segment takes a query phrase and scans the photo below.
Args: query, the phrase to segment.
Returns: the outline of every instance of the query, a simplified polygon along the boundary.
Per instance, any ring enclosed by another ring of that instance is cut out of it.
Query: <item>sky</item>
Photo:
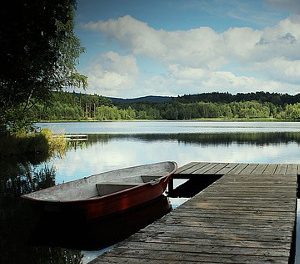
[[[114,97],[131,98],[150,95],[172,96],[210,92],[228,92],[234,94],[261,91],[295,94],[300,93],[300,0],[135,0],[78,0],[75,22],[75,31],[86,51],[79,58],[78,70],[88,77],[87,93]]]

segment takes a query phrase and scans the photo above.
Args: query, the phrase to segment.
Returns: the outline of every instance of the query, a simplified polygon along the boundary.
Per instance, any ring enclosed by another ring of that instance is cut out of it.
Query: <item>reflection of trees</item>
[[[55,185],[55,172],[54,168],[46,166],[40,169],[36,165],[45,160],[47,157],[23,157],[12,157],[0,160],[0,206],[1,210],[0,215],[0,263],[59,263],[67,263],[74,264],[81,263],[82,256],[80,251],[72,250],[68,250],[60,248],[38,247],[34,247],[30,245],[30,238],[35,226],[39,220],[39,214],[26,202],[19,198],[20,195]]]
[[[4,196],[9,196],[18,197],[23,194],[28,193],[49,187],[55,185],[55,171],[53,167],[49,167],[45,165],[45,167],[39,171],[35,171],[33,166],[30,162],[21,163],[17,164],[15,168],[17,173],[12,175],[6,175],[6,177],[3,177],[6,181],[1,185]]]
[[[300,132],[254,132],[252,133],[189,133],[167,134],[92,134],[88,135],[88,140],[83,142],[72,142],[70,146],[72,148],[76,148],[73,146],[84,148],[99,142],[104,143],[108,143],[110,140],[127,139],[150,142],[155,141],[176,141],[179,143],[189,144],[208,145],[227,145],[235,143],[240,144],[260,145],[279,144],[286,144],[291,142],[295,142],[300,144]]]

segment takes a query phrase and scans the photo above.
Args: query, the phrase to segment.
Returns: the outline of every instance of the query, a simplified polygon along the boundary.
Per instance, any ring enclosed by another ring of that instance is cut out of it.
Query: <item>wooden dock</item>
[[[192,162],[178,169],[174,177],[196,177],[219,175],[220,178],[203,191],[173,211],[154,223],[143,229],[126,240],[114,246],[111,250],[92,261],[91,264],[126,263],[146,263],[150,264],[167,263],[284,263],[293,263],[294,254],[293,249],[293,239],[295,227],[297,180],[297,176],[300,172],[300,165],[294,164],[252,164],[214,163]]]

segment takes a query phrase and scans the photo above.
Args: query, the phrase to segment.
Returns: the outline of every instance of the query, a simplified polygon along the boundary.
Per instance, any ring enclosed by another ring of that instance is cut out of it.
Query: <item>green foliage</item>
[[[284,110],[281,114],[282,117],[286,119],[295,120],[300,120],[300,103],[298,103],[293,105],[291,104],[286,105],[286,106]]]
[[[0,61],[3,66],[0,72],[0,127],[1,131],[11,131],[15,132],[21,129],[27,129],[32,121],[27,115],[27,111],[33,107],[36,103],[43,103],[51,98],[51,91],[55,90],[59,90],[65,87],[85,87],[87,83],[86,77],[78,73],[76,69],[77,61],[78,56],[84,51],[80,44],[79,40],[75,35],[73,30],[74,24],[75,0],[55,0],[51,1],[43,0],[13,0],[5,2],[5,8],[0,8],[0,30],[1,34],[0,43]]]
[[[38,133],[30,133],[20,132],[14,135],[4,135],[0,137],[0,157],[6,157],[28,155],[37,155],[38,153],[40,159],[45,159],[45,157],[49,157],[54,155],[58,155],[60,156],[64,155],[67,146],[66,139],[58,136],[54,136],[50,130],[45,129]]]
[[[292,120],[299,120],[299,108],[300,103],[293,104],[289,104],[283,107],[280,105],[276,105],[270,102],[253,101],[240,101],[223,103],[219,102],[206,102],[200,101],[190,102],[186,100],[184,102],[176,99],[168,102],[156,103],[144,102],[120,104],[113,105],[111,100],[102,96],[95,95],[61,92],[55,92],[52,96],[52,100],[51,104],[39,104],[30,112],[35,120],[101,120],[131,120],[135,119],[146,120],[186,120],[207,118],[232,119],[241,119],[245,120],[256,119],[269,119],[274,118]]]
[[[56,155],[61,157],[65,155],[67,148],[67,143],[66,138],[62,135],[53,135],[53,133],[51,130],[47,129],[43,129],[40,134],[42,137],[46,139],[48,148],[48,154],[49,156],[53,156]]]
[[[223,93],[217,92],[207,93],[188,95],[179,96],[175,99],[179,102],[184,103],[193,103],[201,101],[203,102],[222,103],[242,102],[249,101],[256,101],[262,103],[270,103],[277,106],[283,106],[287,104],[294,104],[300,101],[300,93],[295,95],[272,93],[260,91],[253,93],[238,93],[235,95],[228,93]]]

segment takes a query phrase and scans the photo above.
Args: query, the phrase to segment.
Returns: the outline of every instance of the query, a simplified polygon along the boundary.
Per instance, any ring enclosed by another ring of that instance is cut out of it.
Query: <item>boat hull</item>
[[[155,199],[162,195],[166,188],[168,183],[169,177],[167,177],[158,183],[154,185],[148,184],[143,185],[123,192],[117,193],[111,196],[104,197],[97,199],[84,200],[69,202],[56,202],[40,201],[36,201],[36,205],[40,207],[44,211],[48,213],[57,213],[72,216],[72,217],[76,215],[76,217],[83,218],[88,221],[95,220],[114,214],[123,213],[130,209]]]
[[[65,201],[59,200],[59,201],[43,199],[38,199],[39,195],[37,194],[31,194],[23,196],[44,212],[48,213],[61,214],[65,216],[75,217],[81,221],[83,220],[90,221],[94,220],[115,214],[123,213],[131,209],[146,203],[157,198],[163,194],[167,186],[171,176],[175,171],[177,167],[176,163],[174,163],[174,167],[165,173],[165,175],[154,181],[150,181],[124,190],[118,191],[112,194],[101,196],[92,197],[88,199],[70,200]],[[55,186],[50,188],[56,189],[64,187],[65,183],[60,186]],[[73,185],[77,185],[77,181],[74,181]],[[43,190],[39,192],[43,193]],[[110,172],[110,174],[114,171]]]

